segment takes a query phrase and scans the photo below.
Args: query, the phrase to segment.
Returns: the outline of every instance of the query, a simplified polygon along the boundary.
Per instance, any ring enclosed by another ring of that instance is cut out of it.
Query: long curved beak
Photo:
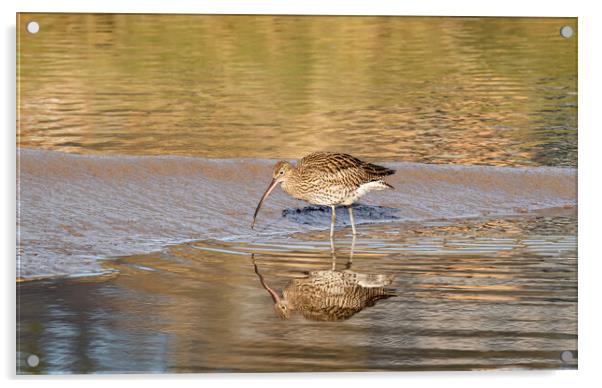
[[[277,185],[277,184],[281,182],[277,181],[279,180],[273,179],[265,192],[259,202],[254,213],[251,229],[253,229],[255,224],[256,218],[257,215],[260,209],[262,204],[272,191]]]
[[[263,277],[260,273],[254,258],[254,254],[252,254],[252,259],[254,267],[254,270],[259,279],[262,286],[269,293],[272,298],[272,299],[275,304],[280,302],[280,297],[265,281]]]

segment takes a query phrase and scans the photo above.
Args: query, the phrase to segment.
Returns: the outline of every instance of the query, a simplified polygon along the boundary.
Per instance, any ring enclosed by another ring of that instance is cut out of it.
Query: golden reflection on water
[[[577,129],[577,37],[561,39],[558,27],[569,24],[577,32],[577,19],[543,18],[354,17],[62,14],[21,14],[18,27],[19,145],[83,153],[168,154],[220,157],[298,158],[314,150],[344,151],[368,158],[443,163],[506,165],[576,165]],[[24,25],[33,18],[42,25],[39,34],[24,34]]]
[[[558,356],[563,350],[577,350],[577,324],[576,217],[565,211],[566,215],[507,218],[504,222],[524,231],[520,236],[488,231],[483,220],[464,220],[463,225],[474,232],[473,236],[446,227],[442,221],[420,226],[362,225],[356,245],[350,247],[351,236],[340,236],[335,243],[334,261],[330,245],[308,237],[297,241],[285,236],[281,242],[203,241],[172,246],[163,251],[105,261],[106,268],[119,271],[111,278],[20,283],[19,350],[25,355],[33,353],[41,355],[42,365],[36,370],[23,366],[22,372],[140,372],[390,370],[439,370],[509,368],[576,368],[576,360],[564,365]],[[311,305],[325,308],[290,313],[284,321],[275,312],[269,288],[283,299],[295,297],[285,291],[300,285],[295,291],[314,292],[308,282],[327,280],[346,272],[363,281],[382,281],[384,296],[377,301],[359,300],[348,316],[336,314],[349,296],[342,293],[316,293]],[[422,229],[422,234],[409,234],[406,229]],[[460,243],[469,244],[475,249],[466,252]],[[439,229],[437,235],[428,234],[428,229]],[[455,246],[445,246],[445,241],[455,241]]]
[[[336,270],[336,253],[333,244],[332,249],[332,269],[307,272],[305,277],[297,277],[288,282],[281,293],[270,287],[268,282],[260,272],[257,261],[251,253],[255,273],[259,279],[260,283],[272,298],[277,315],[283,319],[289,319],[291,314],[295,312],[301,313],[304,318],[317,321],[335,321],[346,320],[365,308],[372,306],[379,300],[396,296],[395,290],[389,287],[396,277],[391,274],[359,273],[352,270],[353,246],[355,242],[354,236],[348,260],[343,270]]]

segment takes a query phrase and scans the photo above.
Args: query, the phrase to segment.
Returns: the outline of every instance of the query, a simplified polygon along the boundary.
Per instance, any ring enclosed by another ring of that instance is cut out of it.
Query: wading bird
[[[330,236],[334,236],[335,216],[335,206],[340,205],[347,206],[354,236],[356,232],[353,216],[352,204],[371,191],[382,190],[393,187],[384,181],[384,177],[396,173],[391,169],[366,162],[347,154],[324,152],[317,152],[306,156],[298,161],[296,167],[285,161],[277,162],[273,170],[273,179],[260,200],[255,211],[251,228],[254,227],[257,215],[262,204],[276,186],[280,184],[285,192],[295,198],[306,201],[315,205],[325,205],[331,207],[331,219]]]
[[[283,319],[289,319],[292,311],[300,312],[307,319],[319,321],[340,321],[345,320],[367,307],[374,306],[377,301],[391,297],[397,296],[395,289],[388,287],[395,281],[395,276],[391,274],[359,273],[351,270],[353,250],[353,244],[345,270],[336,270],[336,256],[333,249],[332,253],[333,261],[331,270],[316,270],[308,272],[305,277],[292,279],[285,287],[280,294],[269,286],[259,270],[254,254],[251,255],[255,273],[258,277],[262,286],[271,296],[274,304],[274,308],[278,316]]]

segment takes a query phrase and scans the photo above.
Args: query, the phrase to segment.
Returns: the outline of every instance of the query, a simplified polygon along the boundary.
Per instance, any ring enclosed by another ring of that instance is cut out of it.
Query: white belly
[[[319,191],[306,194],[299,195],[287,187],[283,185],[283,190],[290,195],[298,199],[303,200],[315,205],[324,205],[328,206],[345,205],[350,205],[354,203],[369,192],[391,188],[382,182],[375,181],[360,185],[357,189],[351,191],[347,188],[343,186],[329,186]]]
[[[389,188],[388,186],[383,183],[378,181],[374,181],[360,185],[355,191],[351,193],[342,200],[341,205],[350,205],[356,202],[362,197],[372,191],[376,191],[383,190]]]

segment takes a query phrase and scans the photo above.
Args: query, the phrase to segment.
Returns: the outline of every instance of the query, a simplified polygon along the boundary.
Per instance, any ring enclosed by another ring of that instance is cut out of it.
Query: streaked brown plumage
[[[394,275],[372,274],[364,274],[355,272],[348,269],[340,271],[336,270],[311,271],[305,278],[292,279],[284,288],[281,296],[270,287],[259,272],[257,265],[253,259],[254,267],[262,285],[271,295],[276,313],[283,319],[288,319],[292,311],[298,311],[307,319],[319,321],[335,321],[346,320],[366,307],[373,306],[378,300],[388,298],[396,295],[394,290],[385,288],[394,281]]]
[[[294,197],[316,205],[326,205],[332,207],[330,236],[333,237],[335,218],[335,206],[344,204],[348,208],[353,234],[356,234],[351,205],[369,192],[375,190],[382,190],[393,187],[384,181],[384,177],[396,173],[391,169],[366,162],[347,154],[324,152],[316,152],[304,157],[294,166],[285,161],[279,161],[274,168],[272,181],[260,201],[253,217],[252,229],[254,225],[257,214],[263,202],[279,183],[286,193]]]

